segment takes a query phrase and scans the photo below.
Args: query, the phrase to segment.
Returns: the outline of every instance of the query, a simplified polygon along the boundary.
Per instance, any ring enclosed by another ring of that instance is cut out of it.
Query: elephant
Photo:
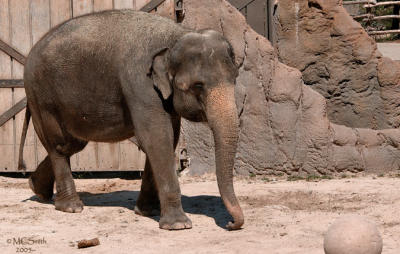
[[[186,28],[172,20],[155,15],[131,10],[115,10],[89,14],[72,19],[52,29],[35,44],[28,55],[24,72],[24,81],[27,100],[27,106],[20,149],[19,168],[24,169],[23,150],[27,129],[31,117],[36,133],[48,154],[31,175],[29,181],[31,189],[42,200],[51,200],[55,181],[56,186],[55,209],[65,212],[78,213],[83,210],[83,204],[76,191],[70,165],[70,157],[83,149],[89,141],[102,142],[117,142],[135,136],[141,149],[147,154],[140,192],[134,210],[138,215],[149,216],[154,208],[160,208],[159,228],[170,230],[187,229],[192,227],[192,222],[183,211],[179,184],[175,169],[174,155],[180,132],[181,118],[196,122],[206,122],[212,131],[215,143],[216,167],[217,182],[223,203],[233,219],[226,227],[230,230],[240,229],[244,222],[244,216],[233,187],[233,168],[238,139],[239,122],[234,93],[238,69],[232,47],[223,35],[213,30],[195,30]]]

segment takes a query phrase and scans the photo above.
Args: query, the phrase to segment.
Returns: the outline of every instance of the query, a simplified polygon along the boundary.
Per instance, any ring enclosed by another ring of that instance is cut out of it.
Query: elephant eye
[[[197,82],[193,84],[193,89],[195,89],[195,90],[200,92],[201,91],[203,90],[204,84],[201,82]]]

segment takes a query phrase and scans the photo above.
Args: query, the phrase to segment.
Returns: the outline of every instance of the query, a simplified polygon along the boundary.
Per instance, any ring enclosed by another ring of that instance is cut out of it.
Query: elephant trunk
[[[238,125],[238,118],[234,95],[234,85],[221,85],[212,89],[207,96],[206,111],[207,120],[213,132],[215,145],[216,171],[218,185],[221,197],[228,211],[232,216],[234,221],[229,223],[226,227],[230,230],[240,229],[244,222],[244,218],[242,210],[236,197],[233,186],[233,169],[236,151],[237,147],[239,130]]]

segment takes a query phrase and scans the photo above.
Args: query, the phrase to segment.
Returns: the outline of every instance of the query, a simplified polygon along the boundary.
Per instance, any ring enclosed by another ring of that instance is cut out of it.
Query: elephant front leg
[[[135,213],[144,216],[153,216],[159,214],[160,210],[160,201],[158,197],[158,193],[156,184],[154,178],[152,169],[150,163],[148,159],[146,159],[144,171],[142,177],[142,181],[140,193],[134,209],[135,209]],[[172,116],[172,123],[174,135],[174,151],[175,151],[178,143],[180,134],[181,118],[178,116]]]
[[[160,202],[158,197],[158,193],[150,163],[148,159],[146,159],[145,168],[143,173],[140,193],[134,209],[136,214],[144,216],[153,216],[157,214],[157,212],[160,208]]]
[[[160,202],[161,214],[159,223],[159,227],[163,229],[172,230],[187,229],[192,227],[192,224],[190,220],[186,215],[183,210],[181,202],[181,194],[178,180],[175,169],[175,162],[174,160],[172,143],[169,145],[158,140],[157,144],[149,145],[145,150],[151,165],[153,176],[157,189]],[[138,204],[148,204],[155,200],[150,191],[144,192],[150,195],[150,201],[144,202],[140,199],[138,200]],[[168,151],[164,150],[168,146]]]
[[[183,211],[181,201],[181,194],[178,180],[175,169],[174,148],[174,139],[173,120],[169,114],[159,111],[157,115],[153,110],[152,114],[146,114],[134,115],[133,120],[135,127],[135,133],[141,145],[147,156],[148,163],[146,167],[145,177],[145,181],[142,185],[142,191],[138,200],[138,209],[142,209],[147,210],[146,206],[152,206],[151,203],[154,204],[155,200],[153,192],[156,188],[160,202],[161,214],[159,224],[160,229],[175,230],[191,228],[192,224],[190,220]],[[151,182],[150,168],[153,175],[154,183]]]

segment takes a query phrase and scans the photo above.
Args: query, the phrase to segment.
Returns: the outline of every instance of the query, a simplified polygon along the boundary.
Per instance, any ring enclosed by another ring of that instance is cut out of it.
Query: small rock
[[[100,242],[98,238],[93,238],[95,239],[87,240],[85,239],[78,242],[78,246],[79,250],[81,248],[86,248],[95,246],[100,245]]]

